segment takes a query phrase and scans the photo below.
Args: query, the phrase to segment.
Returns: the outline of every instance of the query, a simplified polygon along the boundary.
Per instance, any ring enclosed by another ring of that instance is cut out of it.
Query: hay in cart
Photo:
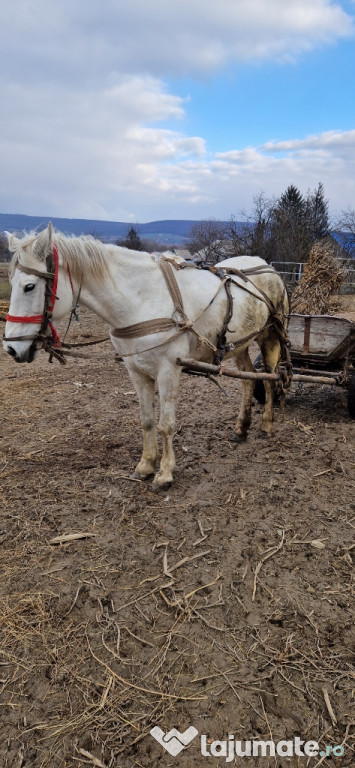
[[[339,310],[337,294],[346,276],[346,272],[341,262],[335,258],[332,245],[323,241],[319,241],[314,244],[310,253],[308,261],[305,265],[303,275],[292,296],[292,312],[302,314],[335,314]]]

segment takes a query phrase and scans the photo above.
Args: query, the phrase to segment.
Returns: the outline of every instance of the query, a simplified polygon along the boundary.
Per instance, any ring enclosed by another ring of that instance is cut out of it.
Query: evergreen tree
[[[138,230],[133,226],[131,226],[126,235],[127,236],[116,244],[118,244],[129,249],[139,251],[144,251],[144,245],[138,233]]]
[[[319,183],[318,188],[313,193],[309,193],[306,202],[306,209],[308,221],[308,225],[313,242],[329,233],[329,221],[328,202],[324,196],[324,188],[322,183]]]
[[[303,261],[304,255],[305,211],[305,203],[301,193],[294,185],[290,185],[287,189],[281,196],[273,212],[273,219],[271,229],[271,237],[274,242],[278,261]]]
[[[325,235],[329,230],[328,204],[324,197],[324,186],[320,183],[315,191],[304,198],[299,190],[294,185],[290,185],[276,203],[272,211],[270,229],[270,249],[273,261],[305,262],[315,241]]]

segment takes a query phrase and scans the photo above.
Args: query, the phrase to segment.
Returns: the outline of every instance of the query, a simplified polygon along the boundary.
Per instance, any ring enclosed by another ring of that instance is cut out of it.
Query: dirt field
[[[224,766],[226,756],[201,756],[199,736],[177,757],[170,756],[148,733],[153,726],[184,731],[191,725],[207,737],[208,746],[233,734],[240,740],[317,740],[323,752],[327,745],[343,745],[345,755],[308,757],[235,758],[234,766],[354,766],[354,627],[352,562],[355,550],[354,425],[347,414],[345,390],[306,386],[301,393],[295,386],[287,398],[284,421],[277,411],[274,437],[268,441],[259,436],[260,406],[255,403],[249,440],[239,446],[231,440],[241,390],[235,381],[223,379],[228,398],[208,381],[187,376],[183,379],[175,443],[178,463],[175,483],[166,493],[154,494],[149,484],[129,479],[142,450],[137,400],[122,363],[116,363],[109,343],[96,348],[91,360],[71,360],[67,366],[49,365],[44,354],[31,365],[17,365],[1,351],[2,440],[0,462],[1,497],[0,674],[0,765],[6,768],[81,768],[88,766],[127,768]],[[83,312],[75,337],[107,335],[99,322]],[[81,537],[56,544],[55,537],[81,533]]]

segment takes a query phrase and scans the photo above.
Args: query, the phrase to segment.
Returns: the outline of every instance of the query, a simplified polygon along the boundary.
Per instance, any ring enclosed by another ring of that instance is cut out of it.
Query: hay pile
[[[9,301],[4,299],[0,299],[0,321],[1,321],[5,322],[6,314],[8,313],[9,309]]]
[[[310,253],[308,261],[305,266],[302,278],[292,295],[292,312],[303,314],[335,314],[339,309],[336,297],[347,273],[341,263],[336,259],[331,245],[318,240],[314,245]]]

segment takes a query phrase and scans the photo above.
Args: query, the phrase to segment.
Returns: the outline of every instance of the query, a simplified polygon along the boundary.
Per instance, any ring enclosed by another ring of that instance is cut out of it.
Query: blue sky
[[[107,219],[140,222],[164,218],[227,218],[252,209],[253,197],[262,191],[267,198],[279,195],[292,183],[305,193],[322,182],[334,217],[344,208],[355,208],[355,2],[348,0],[174,0],[62,0],[2,0],[0,93],[3,115],[0,125],[0,212]]]
[[[202,82],[191,83],[186,79],[171,82],[171,89],[183,98],[188,93],[190,100],[186,108],[186,131],[205,136],[210,152],[227,151],[234,146],[236,141],[244,146],[250,144],[263,144],[267,139],[282,140],[292,137],[301,139],[310,134],[337,129],[350,130],[355,127],[355,48],[354,39],[327,46],[323,49],[307,53],[294,62],[280,64],[272,62],[233,65],[219,75]]]

